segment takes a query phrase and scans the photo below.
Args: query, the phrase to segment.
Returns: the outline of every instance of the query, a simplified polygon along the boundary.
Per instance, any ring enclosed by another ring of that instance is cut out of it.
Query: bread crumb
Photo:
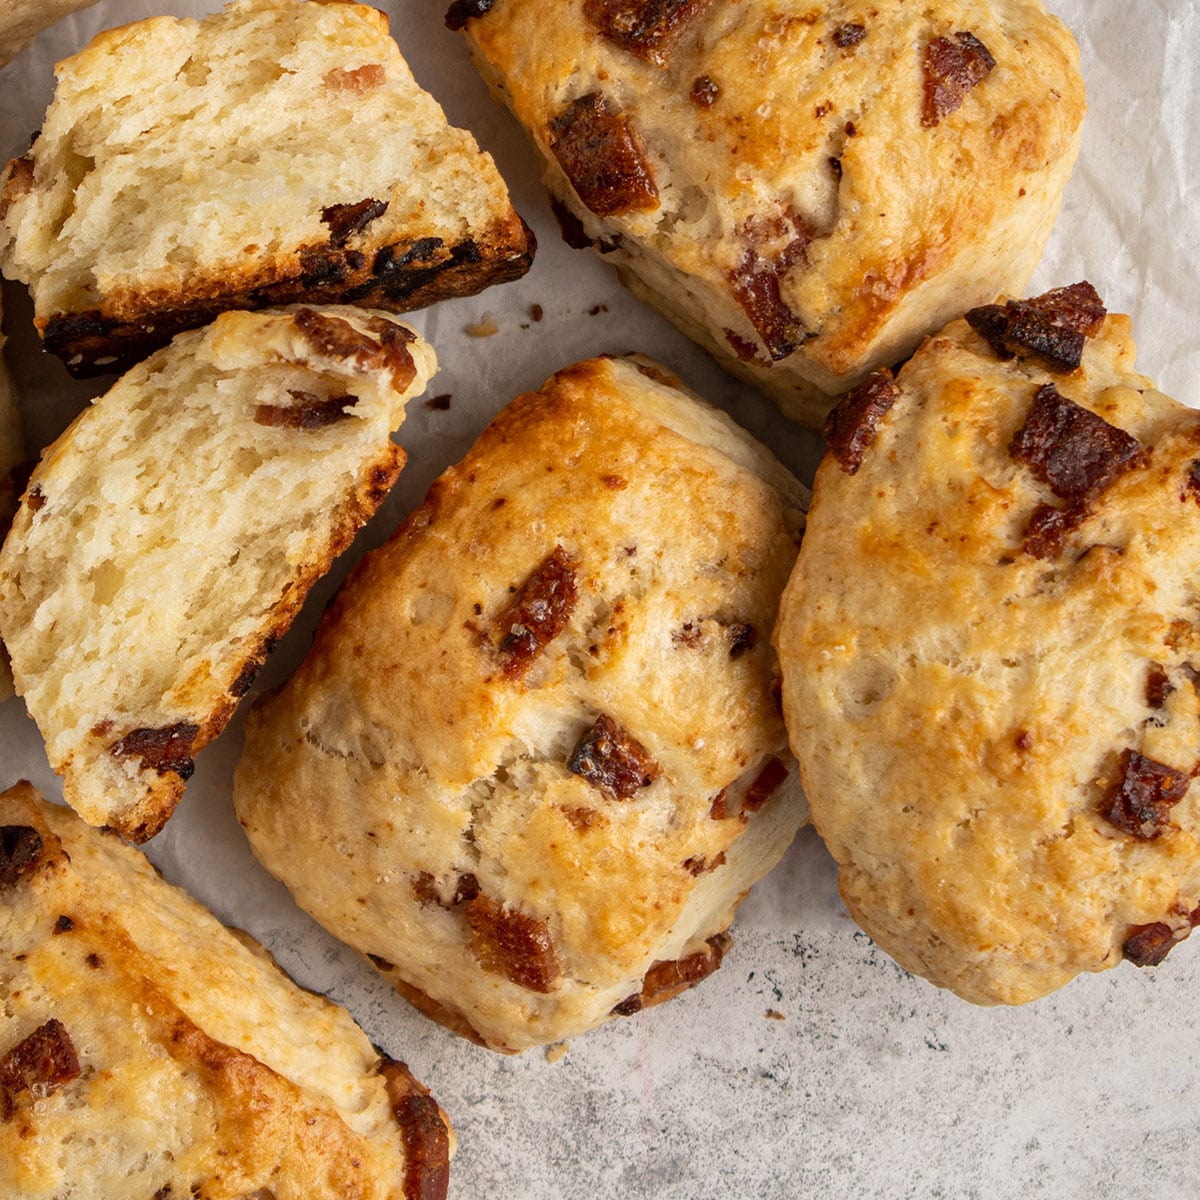
[[[543,319],[544,313],[543,305],[534,303],[529,310],[529,314],[533,322],[539,322]]]
[[[545,1060],[550,1063],[556,1063],[562,1060],[567,1054],[569,1048],[569,1044],[566,1040],[548,1045],[545,1049],[544,1054]]]
[[[592,307],[589,311],[589,315],[593,316],[608,312],[608,305],[601,303]]]
[[[444,393],[435,396],[425,401],[425,407],[432,411],[446,411],[450,409],[452,398],[452,393]]]
[[[786,1019],[785,1014],[775,1009],[767,1009],[765,1013],[765,1018],[778,1021],[782,1021]]]
[[[471,337],[491,337],[499,332],[499,326],[492,315],[488,312],[479,323],[466,325],[465,330]]]

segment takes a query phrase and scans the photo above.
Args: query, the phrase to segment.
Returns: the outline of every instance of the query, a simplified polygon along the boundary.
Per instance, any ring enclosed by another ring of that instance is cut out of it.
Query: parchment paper
[[[831,862],[813,832],[803,833],[781,867],[750,896],[735,927],[735,947],[717,975],[678,1000],[578,1039],[557,1063],[536,1050],[510,1060],[473,1047],[414,1013],[354,954],[320,931],[253,861],[230,810],[230,779],[241,745],[237,719],[201,757],[181,810],[147,850],[168,878],[265,942],[298,981],[347,1005],[374,1040],[429,1084],[459,1130],[451,1195],[524,1198],[1047,1197],[1193,1198],[1200,1194],[1200,1158],[1195,1131],[1200,1054],[1195,1027],[1200,945],[1182,946],[1155,972],[1121,967],[1020,1010],[978,1010],[902,972],[853,925],[838,900]],[[381,5],[419,81],[494,154],[541,246],[534,268],[524,281],[415,315],[443,364],[429,394],[452,393],[450,411],[434,412],[415,401],[400,436],[410,463],[384,510],[315,593],[254,691],[285,679],[306,651],[318,613],[354,558],[381,541],[507,400],[566,364],[593,353],[637,349],[656,355],[766,441],[807,481],[819,449],[751,389],[728,378],[666,322],[628,296],[600,260],[562,245],[542,193],[534,156],[508,115],[492,105],[458,38],[441,25],[446,0],[392,0]],[[1184,402],[1200,404],[1200,70],[1200,7],[1189,0],[1050,0],[1080,40],[1091,102],[1083,153],[1034,291],[1089,277],[1114,310],[1133,312],[1142,370]],[[162,12],[196,16],[219,5],[162,0],[107,0],[44,34],[0,75],[0,153],[22,153],[53,91],[51,65],[105,27]],[[30,454],[37,453],[103,385],[75,382],[37,347],[24,290],[4,285],[9,357],[22,396]],[[0,706],[0,787],[27,776],[53,798],[62,794],[19,699]],[[494,338],[471,338],[463,328],[490,313],[500,327]]]

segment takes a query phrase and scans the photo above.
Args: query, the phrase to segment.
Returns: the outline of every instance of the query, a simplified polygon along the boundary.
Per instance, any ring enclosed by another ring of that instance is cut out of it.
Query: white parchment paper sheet
[[[724,969],[685,997],[582,1038],[555,1064],[536,1051],[512,1060],[475,1048],[415,1014],[353,954],[317,929],[252,859],[230,810],[230,779],[241,746],[239,721],[201,756],[184,804],[149,852],[168,878],[265,942],[297,980],[346,1004],[377,1043],[412,1066],[452,1116],[461,1140],[451,1188],[456,1197],[762,1197],[1193,1198],[1200,1194],[1200,1156],[1195,1133],[1200,1055],[1195,1016],[1200,946],[1183,946],[1156,972],[1118,968],[1022,1010],[977,1010],[901,971],[849,921],[837,897],[832,864],[810,830],[743,907]],[[401,433],[410,464],[384,510],[316,593],[254,690],[280,682],[301,659],[322,606],[354,558],[384,539],[442,469],[461,456],[496,410],[561,366],[596,352],[638,349],[656,355],[763,438],[804,478],[810,479],[819,448],[750,389],[725,376],[671,326],[625,294],[601,261],[563,246],[541,191],[535,159],[511,118],[491,104],[458,38],[441,25],[447,0],[388,0],[393,31],[420,82],[494,154],[541,246],[534,269],[522,282],[415,315],[443,364],[430,393],[452,393],[450,411],[434,413],[415,401]],[[1050,0],[1080,39],[1091,104],[1083,153],[1035,290],[1089,277],[1114,309],[1133,313],[1142,369],[1183,402],[1200,404],[1200,6],[1189,0]],[[0,153],[23,152],[53,91],[51,64],[108,26],[162,12],[199,16],[217,3],[159,0],[106,0],[46,33],[0,75]],[[31,455],[51,440],[101,385],[74,382],[37,347],[24,290],[5,284],[7,351],[22,396]],[[15,699],[0,707],[0,787],[26,776],[58,798],[37,732]],[[494,338],[471,338],[463,329],[489,313],[501,328]],[[546,312],[541,324],[528,317],[535,302]]]

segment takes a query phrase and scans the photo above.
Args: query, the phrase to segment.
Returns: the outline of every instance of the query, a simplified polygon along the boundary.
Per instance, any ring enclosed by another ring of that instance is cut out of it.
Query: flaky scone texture
[[[818,426],[835,397],[875,367],[895,362],[965,308],[1023,289],[1042,252],[1078,149],[1085,104],[1075,40],[1038,0],[782,4],[772,0],[461,0],[450,9],[449,24],[465,27],[479,69],[531,134],[546,163],[546,183],[584,243],[590,240],[636,294],[655,305],[730,369],[763,387],[795,420]]]
[[[453,1135],[443,1112],[403,1064],[381,1057],[346,1011],[292,983],[253,939],[225,928],[191,897],[164,882],[140,852],[88,827],[63,806],[48,804],[26,783],[0,795],[0,1194],[32,1200],[145,1200],[149,1197],[196,1197],[202,1200],[441,1200],[446,1194]]]
[[[432,349],[396,317],[355,308],[297,309],[224,314],[208,329],[188,332],[123,377],[48,448],[32,477],[0,557],[0,635],[11,650],[16,687],[45,738],[50,763],[64,778],[65,797],[85,819],[141,842],[156,833],[177,805],[196,753],[222,730],[266,654],[287,628],[311,587],[385,498],[405,462],[403,451],[390,440],[409,399],[422,391],[437,365]]]
[[[253,708],[235,784],[235,808],[256,854],[320,923],[369,956],[407,998],[457,1031],[506,1052],[568,1037],[682,991],[719,965],[734,908],[750,886],[779,860],[805,814],[773,689],[778,674],[768,635],[796,549],[806,492],[764,448],[646,359],[595,359],[570,367],[502,411],[459,465],[446,471],[390,543],[361,562],[326,614],[308,659],[286,687]]]
[[[20,468],[24,461],[23,439],[18,402],[2,355],[5,339],[0,332],[0,544],[4,539],[18,504]],[[13,695],[13,684],[7,652],[0,642],[0,703]],[[0,321],[3,314],[0,307]]]
[[[0,200],[0,260],[6,275],[30,284],[44,344],[78,374],[124,368],[184,329],[206,324],[220,311],[294,302],[349,302],[401,312],[519,276],[529,268],[533,244],[492,161],[467,132],[450,127],[439,105],[417,86],[378,10],[342,0],[240,0],[201,21],[161,16],[102,33],[81,53],[57,65],[58,86],[40,135],[27,155],[9,165]]]
[[[978,1004],[1021,1003],[1043,996],[1082,972],[1105,970],[1123,959],[1152,966],[1200,920],[1200,709],[1195,682],[1200,661],[1200,415],[1162,394],[1135,370],[1129,319],[1108,315],[1074,371],[1055,373],[1010,339],[1006,361],[964,320],[926,342],[893,383],[880,379],[854,454],[843,422],[818,473],[806,539],[782,605],[776,638],[784,674],[785,713],[817,828],[838,863],[841,892],[856,920],[902,965]],[[1032,305],[1009,309],[1024,321]]]
[[[6,0],[0,14],[0,67],[9,62],[42,30],[64,17],[94,4],[97,0]]]

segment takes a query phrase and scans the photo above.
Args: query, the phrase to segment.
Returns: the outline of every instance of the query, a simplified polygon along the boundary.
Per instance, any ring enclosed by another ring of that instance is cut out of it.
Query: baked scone
[[[342,0],[241,0],[200,21],[161,16],[102,33],[85,50],[57,65],[57,91],[33,148],[8,166],[0,202],[0,261],[6,275],[30,284],[43,343],[77,374],[123,369],[181,330],[206,324],[220,311],[300,302],[349,303],[401,312],[517,277],[530,265],[534,240],[510,205],[500,174],[469,133],[449,127],[438,104],[417,86],[378,10]]]
[[[164,882],[143,855],[110,835],[90,829],[67,809],[47,803],[26,783],[0,795],[0,1195],[28,1200],[146,1200],[150,1197],[202,1197],[206,1200],[438,1200],[446,1195],[453,1138],[445,1114],[403,1064],[381,1056],[346,1011],[292,983],[254,940],[226,928],[188,895]]]
[[[268,651],[288,627],[308,591],[387,495],[405,460],[389,434],[402,422],[406,401],[423,390],[436,365],[432,349],[395,317],[356,308],[298,309],[221,315],[209,328],[188,332],[125,375],[48,449],[33,474],[0,557],[0,634],[10,650],[17,689],[45,737],[50,764],[63,776],[65,797],[90,824],[111,826],[133,841],[152,837],[175,809],[197,752],[222,730]]]
[[[0,67],[9,62],[41,31],[66,16],[94,4],[97,0],[6,0],[0,15]]]
[[[929,340],[894,379],[881,372],[855,391],[832,414],[806,537],[781,608],[776,638],[784,674],[785,714],[817,828],[837,861],[842,894],[855,919],[902,965],[978,1004],[1021,1003],[1125,959],[1155,965],[1200,917],[1200,711],[1196,683],[1200,676],[1200,414],[1171,400],[1135,371],[1129,318],[1108,315],[1091,286],[1081,284],[1029,301],[978,309]]]
[[[1085,105],[1076,44],[1039,0],[779,4],[776,0],[456,0],[447,17],[452,28],[464,27],[478,68],[534,138],[572,241],[593,243],[633,292],[657,307],[727,367],[765,389],[793,419],[818,427],[833,399],[875,367],[892,364],[965,308],[1022,291],[1041,255],[1078,150]]]
[[[5,338],[0,331],[0,543],[2,543],[16,509],[20,490],[20,469],[24,459],[23,440],[18,405],[2,355]],[[13,686],[7,653],[0,642],[0,702],[13,695]]]
[[[253,707],[235,785],[235,808],[259,859],[321,924],[369,957],[417,1007],[459,1032],[505,1052],[566,1038],[674,995],[719,966],[734,908],[751,885],[777,862],[806,815],[776,698],[777,670],[768,635],[795,552],[807,493],[764,448],[646,359],[593,359],[566,369],[501,412],[461,463],[445,472],[391,541],[359,564],[325,616],[308,659],[284,689]]]

